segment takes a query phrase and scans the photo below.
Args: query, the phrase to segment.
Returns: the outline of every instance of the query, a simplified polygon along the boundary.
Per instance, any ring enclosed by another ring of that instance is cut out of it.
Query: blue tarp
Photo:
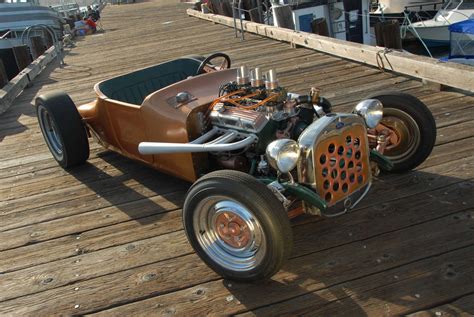
[[[461,33],[465,33],[474,34],[474,19],[469,19],[467,20],[452,24],[449,26],[449,30],[452,32]]]

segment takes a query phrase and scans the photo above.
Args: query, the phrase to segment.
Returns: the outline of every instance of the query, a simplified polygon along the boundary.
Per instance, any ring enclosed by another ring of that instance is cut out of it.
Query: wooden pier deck
[[[92,314],[133,316],[212,315],[264,315],[373,316],[411,314],[418,316],[474,315],[474,97],[458,92],[435,92],[423,87],[420,82],[403,76],[381,72],[377,69],[249,34],[243,42],[235,38],[232,29],[185,16],[186,4],[147,2],[128,5],[110,6],[103,11],[103,24],[106,32],[78,40],[77,47],[67,52],[65,68],[49,66],[15,102],[9,111],[0,116],[0,315],[24,315],[39,316]],[[236,64],[277,68],[282,83],[291,91],[302,92],[313,86],[320,87],[339,109],[347,109],[370,92],[391,89],[407,91],[421,98],[435,114],[438,130],[437,144],[430,158],[414,172],[401,175],[385,175],[375,182],[372,192],[352,214],[329,219],[303,217],[294,223],[294,250],[287,264],[271,281],[254,284],[241,284],[223,280],[202,263],[186,241],[180,215],[183,198],[189,184],[157,172],[93,145],[88,164],[66,172],[56,164],[43,141],[32,105],[37,94],[64,89],[78,104],[94,98],[92,88],[97,81],[183,55],[194,54],[206,55],[215,51],[227,52]]]

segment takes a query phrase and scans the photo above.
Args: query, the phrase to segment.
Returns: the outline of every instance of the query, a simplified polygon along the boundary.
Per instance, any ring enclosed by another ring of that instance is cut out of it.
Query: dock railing
[[[287,42],[294,46],[297,45],[361,63],[378,67],[385,71],[391,71],[441,85],[455,88],[474,93],[474,68],[470,66],[453,63],[447,63],[431,58],[393,50],[330,38],[310,33],[286,29],[268,25],[247,21],[242,21],[242,29],[246,32],[256,34],[277,40]],[[229,27],[234,27],[234,22],[232,18],[214,14],[206,14],[189,8],[186,13],[191,16],[225,25]]]

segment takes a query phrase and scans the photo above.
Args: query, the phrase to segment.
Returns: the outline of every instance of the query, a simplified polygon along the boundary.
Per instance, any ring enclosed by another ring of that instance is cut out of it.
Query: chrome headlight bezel
[[[298,161],[300,157],[300,148],[299,143],[291,139],[279,139],[272,142],[267,146],[266,151],[266,156],[269,164],[275,169],[281,173],[285,174],[289,172],[294,169],[297,165]]]
[[[352,112],[355,113],[363,118],[365,122],[367,127],[373,129],[379,124],[383,117],[383,104],[379,100],[375,99],[367,99],[358,103]]]

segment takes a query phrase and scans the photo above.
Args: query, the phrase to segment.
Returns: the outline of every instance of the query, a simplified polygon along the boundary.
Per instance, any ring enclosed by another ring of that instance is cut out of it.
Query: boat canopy
[[[450,58],[457,58],[474,59],[474,19],[470,19],[461,22],[455,23],[449,26],[450,34]]]
[[[469,19],[464,21],[452,24],[449,27],[450,32],[474,34],[474,19]]]

